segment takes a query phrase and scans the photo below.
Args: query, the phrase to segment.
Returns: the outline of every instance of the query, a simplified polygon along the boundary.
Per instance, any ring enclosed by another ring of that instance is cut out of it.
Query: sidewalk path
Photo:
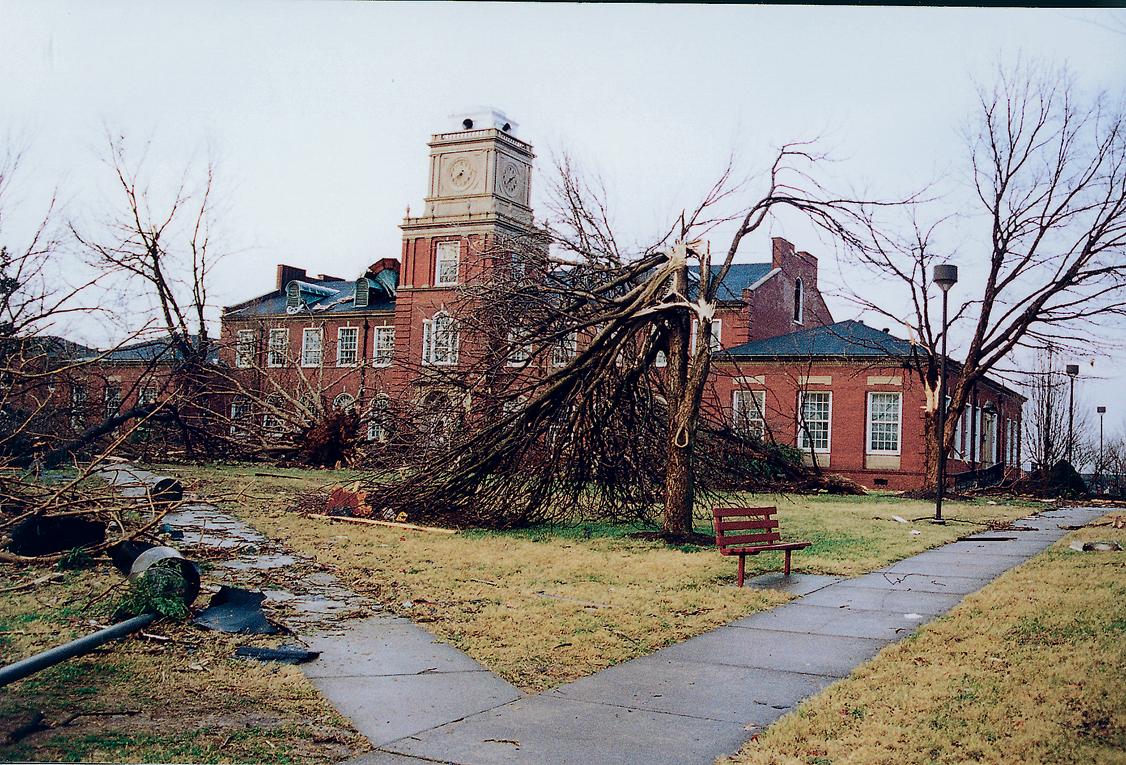
[[[316,660],[300,666],[307,677],[340,712],[350,718],[355,728],[377,746],[490,709],[523,697],[519,690],[456,649],[441,642],[409,620],[381,613],[379,606],[355,592],[310,560],[293,554],[238,519],[209,504],[188,501],[164,518],[170,528],[183,534],[183,541],[173,545],[202,547],[222,556],[208,576],[219,583],[264,590],[271,620],[284,624],[308,649],[322,652]],[[158,475],[124,463],[98,471],[102,478],[115,485],[124,497],[143,497]]]
[[[760,577],[760,584],[782,587],[802,595],[790,603],[737,621],[687,641],[616,666],[538,696],[527,697],[393,741],[352,761],[350,765],[416,765],[427,762],[486,765],[527,763],[597,765],[710,763],[718,756],[736,752],[747,738],[875,655],[881,649],[946,611],[1005,571],[1028,559],[1068,533],[1061,526],[1086,524],[1106,511],[1093,508],[1068,508],[1045,512],[1015,523],[1019,530],[982,533],[927,551],[867,575],[847,580],[807,575]],[[400,696],[395,684],[362,676],[322,688],[345,714],[358,714],[367,702],[390,706],[447,704],[458,686],[436,678],[432,689],[422,687],[429,679],[413,675]],[[370,657],[373,666],[399,651],[397,643],[390,647],[375,639]],[[468,705],[480,706],[504,695],[497,694]]]

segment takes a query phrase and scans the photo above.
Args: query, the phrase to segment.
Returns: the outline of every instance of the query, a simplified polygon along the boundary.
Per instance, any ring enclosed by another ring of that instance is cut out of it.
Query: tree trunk
[[[669,412],[667,459],[665,471],[665,503],[662,527],[662,534],[668,539],[684,538],[692,533],[692,515],[694,496],[694,484],[693,461],[695,424],[689,411],[692,394],[689,383],[689,356],[692,325],[687,315],[679,315],[671,323],[668,347],[667,384]],[[675,272],[674,287],[681,295],[687,292],[687,264],[683,263]]]
[[[685,538],[693,533],[692,511],[694,503],[694,486],[693,475],[694,449],[690,438],[687,446],[682,446],[676,443],[677,433],[670,429],[668,456],[665,473],[665,504],[662,528],[662,534],[668,538]]]

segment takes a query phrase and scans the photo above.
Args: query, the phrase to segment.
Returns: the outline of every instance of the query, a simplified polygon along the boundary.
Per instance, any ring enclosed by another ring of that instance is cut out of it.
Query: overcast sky
[[[105,130],[125,136],[133,146],[152,140],[147,162],[154,175],[176,173],[211,156],[219,158],[225,246],[234,253],[216,270],[212,297],[217,304],[233,303],[271,289],[278,261],[350,278],[375,259],[400,256],[400,222],[406,207],[423,209],[429,134],[450,128],[449,114],[482,103],[500,108],[519,124],[519,135],[536,146],[541,174],[561,150],[606,180],[619,224],[626,237],[644,240],[697,198],[733,152],[748,170],[760,167],[782,141],[820,136],[838,161],[830,168],[833,178],[885,199],[910,192],[933,180],[957,178],[966,154],[960,131],[972,113],[975,81],[990,82],[998,63],[1022,56],[1070,66],[1082,87],[1122,93],[1126,80],[1126,17],[1122,10],[920,9],[616,5],[291,3],[0,2],[0,135],[14,136],[29,148],[19,206],[5,223],[5,237],[19,234],[51,187],[60,188],[68,217],[94,220],[106,210]],[[1108,425],[1126,423],[1126,363],[1096,356],[1083,359],[1082,399],[1111,406]],[[770,235],[782,235],[820,256],[826,288],[840,287],[843,277],[830,247],[799,221],[783,217],[741,251],[739,260],[767,260]],[[71,331],[76,338],[101,344],[115,339],[89,321]],[[841,299],[829,300],[836,319],[855,318],[856,310]]]

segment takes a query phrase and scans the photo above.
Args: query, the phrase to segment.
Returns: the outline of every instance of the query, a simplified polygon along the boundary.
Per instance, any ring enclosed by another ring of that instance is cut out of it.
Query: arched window
[[[804,317],[804,287],[801,277],[795,280],[794,292],[793,321],[797,323],[803,323]]]
[[[348,393],[344,392],[337,395],[333,401],[333,409],[339,411],[349,411],[353,409],[356,400],[355,397]]]

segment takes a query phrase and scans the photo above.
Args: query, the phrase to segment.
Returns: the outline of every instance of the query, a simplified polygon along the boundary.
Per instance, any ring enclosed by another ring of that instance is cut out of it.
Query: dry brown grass
[[[251,642],[247,636],[225,636],[166,621],[147,628],[144,632],[171,639],[161,640],[137,636],[106,645],[91,654],[62,663],[5,688],[0,695],[0,719],[11,722],[37,710],[56,726],[73,713],[101,713],[78,717],[67,725],[35,733],[8,747],[0,737],[0,760],[22,761],[209,762],[331,763],[371,747],[317,692],[297,668],[233,659],[235,647]],[[105,623],[109,616],[96,605],[83,612],[83,608],[93,597],[124,579],[105,563],[92,570],[67,573],[61,583],[0,595],[0,654],[6,664],[94,630],[89,620]],[[2,565],[0,581],[16,584],[50,572]]]
[[[1050,765],[1126,762],[1126,553],[1075,553],[1066,546],[1071,539],[1114,539],[1126,545],[1126,532],[1103,527],[1083,529],[1031,561],[1011,571],[908,640],[885,649],[878,657],[781,720],[732,758],[721,761],[743,765],[886,765],[978,762],[1003,764]]]
[[[346,584],[419,623],[524,690],[538,692],[701,633],[745,615],[785,601],[778,593],[733,588],[735,564],[707,548],[678,549],[627,537],[631,529],[597,524],[564,528],[538,528],[509,533],[468,532],[451,537],[310,519],[287,510],[297,493],[352,477],[323,471],[276,470],[293,478],[254,477],[260,466],[213,466],[170,471],[194,479],[199,489],[215,494],[242,495],[225,506],[265,533],[334,571]],[[889,520],[896,514],[910,518],[929,514],[929,505],[897,498],[738,497],[749,504],[778,504],[785,535],[815,542],[794,556],[796,570],[847,575],[864,572],[976,529],[967,525],[905,525]],[[948,515],[979,523],[1025,515],[1031,510],[1021,506],[952,504]],[[748,558],[748,574],[781,569],[780,553]]]

